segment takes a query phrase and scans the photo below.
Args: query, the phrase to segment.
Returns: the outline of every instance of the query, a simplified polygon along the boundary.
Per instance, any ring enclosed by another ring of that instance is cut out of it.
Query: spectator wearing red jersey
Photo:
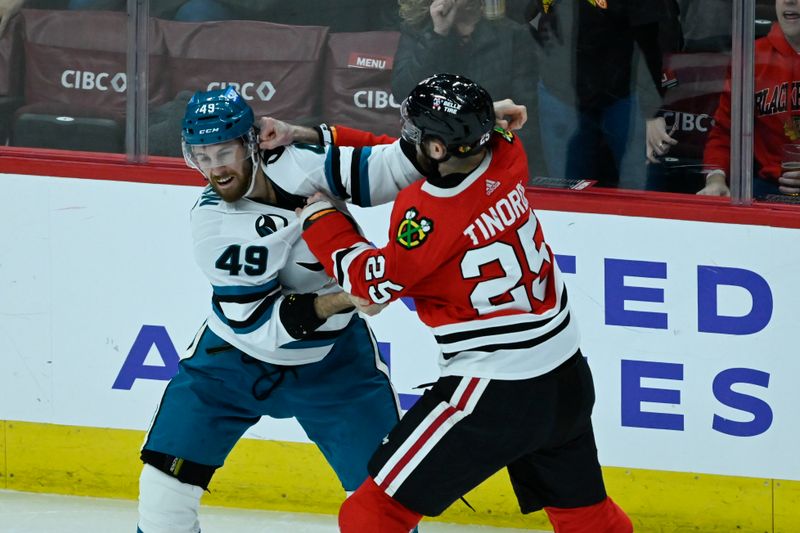
[[[754,143],[755,170],[754,174],[753,193],[756,198],[770,194],[800,194],[800,171],[784,171],[781,167],[784,146],[788,144],[800,144],[800,80],[796,80],[800,69],[800,2],[796,0],[775,0],[778,22],[774,24],[767,36],[756,40],[755,46]],[[710,170],[706,177],[706,185],[697,194],[717,196],[729,196],[731,113],[731,83],[729,75],[715,117],[715,125],[711,131],[704,152],[704,165]]]

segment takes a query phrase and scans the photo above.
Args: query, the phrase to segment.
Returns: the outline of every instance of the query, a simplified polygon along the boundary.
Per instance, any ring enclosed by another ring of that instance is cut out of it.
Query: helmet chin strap
[[[249,186],[247,191],[244,195],[244,197],[249,198],[253,193],[255,188],[256,182],[256,176],[259,165],[259,159],[258,150],[254,150],[251,156],[251,167],[252,167]]]

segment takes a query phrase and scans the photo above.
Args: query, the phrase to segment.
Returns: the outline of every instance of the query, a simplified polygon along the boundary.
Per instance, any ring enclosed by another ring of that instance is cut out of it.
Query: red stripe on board
[[[128,162],[124,154],[103,154],[87,152],[35,149],[15,147],[0,147],[0,173],[34,175],[52,177],[74,178],[160,184],[195,186],[203,186],[207,183],[198,172],[187,167],[182,158],[150,156],[145,163]]]
[[[680,194],[593,188],[580,191],[535,187],[529,187],[526,194],[535,209],[639,217],[795,228],[800,228],[800,206],[757,202],[748,206],[734,206],[729,199]],[[124,155],[14,147],[0,147],[0,173],[5,173],[160,184],[203,186],[205,182],[200,174],[186,167],[181,158],[149,157],[146,163],[127,162]]]
[[[434,432],[459,411],[463,411],[466,405],[478,384],[480,378],[470,378],[469,382],[457,404],[456,407],[448,406],[423,433],[420,437],[404,455],[381,483],[380,486],[384,491],[403,469],[419,451],[430,439]]]
[[[777,204],[757,202],[747,206],[732,205],[730,198],[714,197],[647,191],[632,191],[596,188],[579,191],[533,187],[527,187],[527,196],[534,210],[545,210],[601,214],[664,219],[769,226],[791,228],[800,228],[800,205]]]

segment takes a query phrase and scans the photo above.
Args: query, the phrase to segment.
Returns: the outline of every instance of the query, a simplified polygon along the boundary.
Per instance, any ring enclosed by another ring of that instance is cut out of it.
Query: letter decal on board
[[[167,381],[178,372],[179,356],[165,328],[161,326],[143,325],[132,346],[111,389],[130,390],[136,379],[145,379]],[[164,366],[146,365],[144,363],[152,347],[155,347],[163,362]]]
[[[614,259],[605,260],[605,321],[606,325],[629,326],[657,329],[668,329],[668,315],[664,313],[642,311],[626,310],[625,301],[664,303],[664,289],[628,285],[624,282],[626,277],[635,277],[659,279],[667,279],[667,263]]]
[[[733,386],[737,384],[749,384],[767,388],[769,384],[770,375],[766,372],[745,368],[732,368],[720,372],[713,381],[713,393],[717,400],[729,407],[752,415],[753,419],[745,422],[728,419],[715,414],[713,418],[712,428],[717,431],[728,435],[740,437],[751,437],[759,435],[767,431],[773,423],[773,413],[771,407],[763,400],[754,396],[734,391]]]
[[[621,426],[684,431],[684,416],[677,413],[651,412],[642,410],[642,403],[656,403],[674,406],[681,405],[681,390],[663,388],[647,387],[642,386],[642,378],[654,378],[683,381],[683,365],[674,363],[628,360],[621,360]]]
[[[736,335],[748,335],[756,333],[764,329],[770,322],[773,309],[773,296],[769,285],[763,277],[756,273],[745,269],[725,267],[700,265],[697,272],[698,296],[698,331],[703,332]],[[750,311],[742,316],[727,316],[719,313],[718,288],[725,285],[742,288],[748,292],[752,303]]]

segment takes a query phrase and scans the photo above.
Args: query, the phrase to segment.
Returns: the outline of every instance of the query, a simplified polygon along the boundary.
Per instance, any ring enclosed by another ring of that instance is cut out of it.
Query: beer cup
[[[782,173],[800,171],[800,144],[785,144],[783,147],[783,154],[781,164]],[[792,196],[798,196],[798,194],[792,194]]]

